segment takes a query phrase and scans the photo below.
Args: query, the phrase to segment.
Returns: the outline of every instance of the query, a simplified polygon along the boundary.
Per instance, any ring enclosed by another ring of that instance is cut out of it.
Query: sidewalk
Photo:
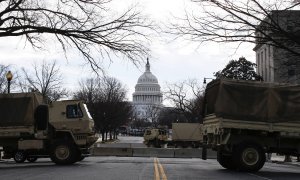
[[[300,162],[297,162],[297,157],[293,156],[291,156],[291,160],[293,161],[289,162],[284,162],[285,156],[283,155],[277,155],[273,153],[271,159],[271,161],[266,161],[269,162],[281,164],[288,164],[300,166]]]

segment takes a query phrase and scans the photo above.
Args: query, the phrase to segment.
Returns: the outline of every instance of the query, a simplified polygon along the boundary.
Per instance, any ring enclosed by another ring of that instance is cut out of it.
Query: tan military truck
[[[161,147],[164,145],[175,147],[175,148],[180,147],[185,148],[187,147],[198,148],[201,146],[203,137],[202,130],[202,124],[198,123],[172,123],[172,129],[171,140],[170,138],[169,140],[167,135],[166,130],[157,129],[155,128],[146,130],[144,136],[144,143],[148,146],[154,144],[156,148],[157,147]]]
[[[35,161],[40,157],[50,157],[53,162],[57,164],[71,164],[81,160],[89,154],[88,149],[97,139],[94,132],[94,123],[85,104],[80,101],[71,100],[54,102],[47,104],[44,103],[42,96],[38,93],[14,93],[12,94],[0,94],[0,146],[3,147],[4,156],[1,158],[13,158],[18,163],[24,162],[26,159],[31,162]]]
[[[284,155],[289,155],[300,156],[300,85],[278,84],[260,82],[233,80],[219,79],[208,84],[206,88],[204,101],[203,140],[206,147],[217,151],[217,160],[224,168],[245,171],[257,171],[262,168],[266,160],[266,153],[278,153]],[[204,149],[203,158],[206,159],[205,147]]]
[[[144,135],[144,144],[148,146],[148,147],[152,146],[160,148],[163,144],[165,144],[168,139],[167,132],[168,131],[164,128],[149,128],[145,130]]]

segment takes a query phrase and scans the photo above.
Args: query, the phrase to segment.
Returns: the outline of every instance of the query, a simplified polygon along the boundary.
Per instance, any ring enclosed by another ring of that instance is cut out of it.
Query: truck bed
[[[209,115],[204,119],[203,126],[203,131],[204,135],[207,134],[218,134],[225,129],[241,129],[254,130],[270,132],[280,132],[282,135],[287,134],[291,135],[300,136],[300,119],[299,121],[287,122],[279,122],[273,123],[267,122],[253,121],[238,120],[226,119],[221,117],[217,117],[214,115]]]
[[[198,123],[172,123],[172,140],[175,141],[202,141],[203,137],[202,136],[202,124]]]

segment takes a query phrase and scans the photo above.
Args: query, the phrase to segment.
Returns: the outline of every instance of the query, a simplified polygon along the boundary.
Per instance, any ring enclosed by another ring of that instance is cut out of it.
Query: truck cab
[[[167,131],[165,129],[157,128],[153,128],[149,129],[146,129],[144,135],[144,143],[148,146],[154,145],[156,147],[161,147],[161,144],[163,144],[168,140]]]
[[[86,145],[90,146],[89,145],[93,144],[96,139],[94,136],[95,132],[94,131],[94,122],[88,110],[87,106],[83,102],[75,100],[68,100],[62,101],[52,102],[49,106],[49,122],[56,130],[56,131],[71,137],[78,146]]]

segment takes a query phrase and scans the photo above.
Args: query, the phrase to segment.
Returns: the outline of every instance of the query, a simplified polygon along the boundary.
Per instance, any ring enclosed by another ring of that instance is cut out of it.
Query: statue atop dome
[[[150,67],[149,58],[147,58],[146,68],[146,72],[150,72]]]
[[[159,87],[158,82],[158,81],[155,75],[152,74],[150,70],[150,65],[149,60],[147,57],[147,62],[145,68],[146,66],[145,71],[138,79],[138,82],[136,83],[141,84],[157,84]]]

